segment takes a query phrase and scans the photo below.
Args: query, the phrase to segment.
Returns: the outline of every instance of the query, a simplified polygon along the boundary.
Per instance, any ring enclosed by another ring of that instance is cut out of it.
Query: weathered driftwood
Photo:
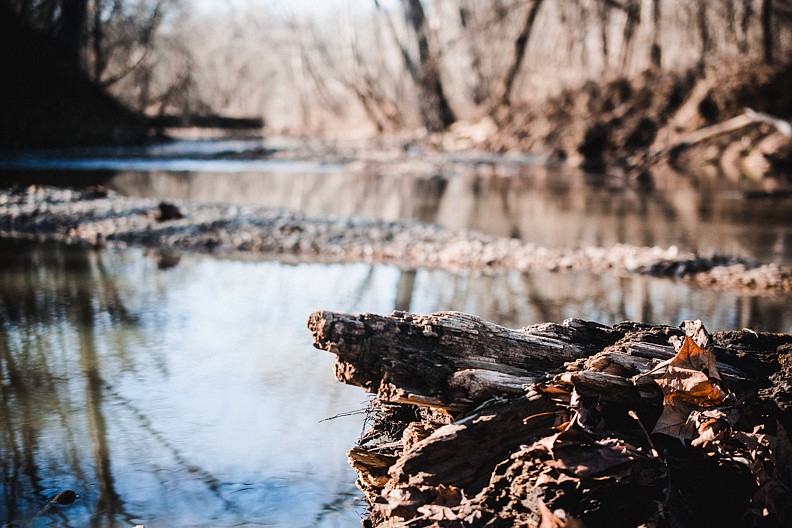
[[[452,312],[421,316],[395,311],[391,316],[314,312],[308,321],[317,347],[337,354],[336,377],[378,394],[371,411],[372,425],[348,455],[371,507],[368,525],[399,526],[581,526],[768,526],[788,526],[792,518],[792,451],[787,434],[792,426],[792,335],[739,331],[708,335],[701,325],[689,322],[681,328],[624,323],[611,327],[579,320],[510,330],[469,315]],[[564,509],[566,518],[552,511]]]
[[[587,356],[609,341],[612,330],[602,326],[577,320],[569,320],[564,325],[546,324],[518,330],[511,330],[463,313],[451,312],[422,316],[397,311],[388,317],[371,314],[345,314],[329,312],[315,312],[309,319],[308,325],[314,336],[315,346],[337,354],[336,376],[342,382],[363,387],[386,401],[434,406],[457,411],[497,395],[514,395],[524,393],[522,386],[543,378],[548,371],[559,367],[566,362]]]

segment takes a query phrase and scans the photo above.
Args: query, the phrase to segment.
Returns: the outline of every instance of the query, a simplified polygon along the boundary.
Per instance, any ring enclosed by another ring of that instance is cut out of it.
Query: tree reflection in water
[[[151,523],[170,525],[199,524],[336,525],[358,520],[353,471],[346,464],[345,451],[360,431],[358,420],[339,420],[317,426],[321,419],[360,405],[360,390],[337,384],[332,378],[332,358],[316,355],[305,336],[305,316],[317,305],[289,307],[287,292],[275,292],[270,304],[251,289],[251,278],[235,268],[246,265],[265,290],[281,287],[280,264],[261,265],[194,259],[165,271],[138,251],[87,251],[75,248],[1,242],[0,255],[0,523],[70,526],[124,526]],[[375,271],[371,269],[347,283],[349,303],[366,303],[380,286],[366,281]],[[53,496],[68,488],[80,495],[74,504],[45,507]],[[224,274],[233,285],[217,290]],[[250,368],[263,361],[266,368]]]
[[[138,430],[148,433],[171,452],[175,461],[216,491],[218,480],[204,470],[188,463],[170,443],[152,427],[146,416],[122,397],[102,375],[102,364],[95,333],[103,324],[133,326],[137,317],[127,309],[115,284],[103,266],[101,253],[60,246],[28,247],[24,244],[4,241],[0,243],[0,364],[2,399],[0,407],[3,512],[0,516],[2,522],[32,522],[44,512],[62,526],[111,526],[124,519],[129,526],[142,516],[130,512],[116,489],[105,410],[110,395],[112,405],[119,402],[134,413],[143,424]],[[71,509],[84,510],[70,515],[61,507],[42,508],[56,494],[67,487],[77,488],[80,501]],[[119,346],[110,358],[135,369],[134,364],[125,355],[125,346]],[[82,399],[74,389],[80,384],[83,388]],[[62,445],[51,445],[45,440],[55,440]],[[53,433],[49,428],[59,426],[59,432]],[[90,449],[81,441],[86,437]]]
[[[360,432],[360,416],[320,420],[362,407],[365,396],[358,390],[333,381],[331,355],[312,350],[304,319],[315,309],[387,313],[396,308],[421,313],[449,310],[465,311],[513,328],[576,317],[612,324],[630,318],[656,324],[675,324],[686,318],[701,318],[711,330],[750,327],[756,330],[792,332],[789,296],[766,297],[696,289],[682,282],[648,277],[560,273],[461,275],[440,271],[365,264],[280,264],[276,262],[245,262],[184,255],[176,266],[160,271],[156,261],[135,250],[94,252],[55,246],[26,246],[4,243],[0,250],[0,523],[30,519],[59,491],[73,488],[81,497],[71,506],[54,506],[36,520],[41,525],[77,526],[221,524],[356,525],[354,474],[346,463],[345,453]]]
[[[102,279],[100,285],[92,272],[96,267],[97,255],[80,250],[50,247],[39,251],[20,251],[16,244],[3,242],[0,272],[0,313],[2,317],[2,332],[0,336],[0,364],[2,368],[2,422],[4,429],[0,457],[3,461],[3,501],[6,521],[31,519],[53,496],[72,483],[97,482],[98,493],[80,492],[85,495],[82,507],[91,511],[91,525],[112,524],[117,515],[130,518],[114,487],[103,407],[103,383],[94,336],[97,313],[107,313],[113,322],[129,318],[112,283]],[[43,441],[53,423],[53,417],[62,426],[66,442],[61,452],[52,452],[54,447]],[[76,408],[84,409],[92,456],[86,457],[79,439],[80,418],[72,411]],[[85,390],[82,404],[77,404],[65,385],[71,385],[75,378],[82,378]],[[53,464],[70,466],[69,478],[56,481],[48,474]],[[58,516],[64,525],[72,524],[57,506],[47,510],[49,515]],[[92,460],[94,476],[86,477],[86,467],[90,467]],[[77,329],[75,336],[60,321]],[[68,344],[68,349],[59,350],[59,343]],[[81,369],[80,376],[75,376],[76,365]]]

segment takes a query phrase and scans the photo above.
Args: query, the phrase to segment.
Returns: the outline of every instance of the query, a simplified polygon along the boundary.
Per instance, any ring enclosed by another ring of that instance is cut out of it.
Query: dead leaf
[[[694,342],[687,334],[683,339],[674,343],[677,350],[676,356],[666,363],[666,372],[654,380],[662,389],[664,396],[664,404],[663,411],[652,433],[660,433],[679,438],[682,442],[699,437],[698,429],[688,424],[688,418],[693,411],[710,408],[721,404],[729,394],[719,384],[721,378],[717,369],[716,360],[712,350],[703,348]],[[701,326],[695,334],[701,342],[709,346],[709,340],[702,337],[708,335]]]
[[[417,510],[417,512],[425,516],[427,520],[434,521],[441,521],[445,520],[454,521],[459,519],[457,515],[452,508],[435,504],[429,504],[421,506]]]
[[[578,478],[569,476],[565,473],[559,471],[549,467],[539,476],[534,483],[534,487],[540,487],[547,486],[552,484],[557,485],[567,482],[579,482]]]
[[[688,336],[701,348],[707,350],[712,349],[712,342],[710,334],[705,330],[702,320],[686,320],[681,323],[679,327],[685,332],[686,336]]]
[[[679,438],[682,441],[689,439],[689,431],[685,430],[687,419],[694,407],[682,404],[672,405],[664,402],[663,410],[651,434],[664,434],[668,436]]]
[[[687,419],[686,428],[693,432],[691,443],[694,447],[706,447],[710,444],[722,441],[730,432],[739,419],[739,411],[731,407],[724,408],[715,408],[702,411],[695,411],[691,412]]]
[[[397,515],[405,517],[412,516],[412,513],[416,511],[418,507],[426,502],[426,495],[416,488],[398,488],[388,491],[383,491],[381,496],[377,498],[373,506],[375,510],[381,513],[386,517]]]
[[[573,518],[568,518],[562,510],[551,511],[543,501],[540,498],[537,502],[540,516],[540,525],[536,528],[583,528],[582,522]]]
[[[596,441],[582,431],[571,429],[566,431],[540,439],[522,452],[540,458],[543,464],[577,478],[585,478],[596,479],[602,477],[617,477],[624,473],[617,468],[644,456],[634,447],[622,441],[614,439],[605,439]]]
[[[625,443],[615,441],[611,443],[600,442],[590,445],[568,446],[556,448],[553,459],[545,462],[545,464],[580,478],[589,478],[594,479],[602,477],[611,478],[617,478],[626,472],[618,471],[618,467],[623,466],[641,457],[635,448]]]
[[[745,446],[751,455],[752,458],[756,459],[759,449],[770,444],[769,443],[766,434],[762,434],[755,431],[754,433],[749,433],[741,431],[734,431],[731,436],[731,438],[739,442]]]

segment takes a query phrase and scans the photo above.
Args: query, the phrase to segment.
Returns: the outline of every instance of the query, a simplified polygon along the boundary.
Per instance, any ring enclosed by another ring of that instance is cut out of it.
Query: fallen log
[[[482,320],[478,317],[457,312],[448,312],[422,316],[397,311],[388,317],[371,314],[346,314],[322,311],[311,315],[308,322],[316,347],[335,353],[340,360],[336,365],[336,376],[341,382],[362,387],[376,394],[384,401],[434,406],[451,411],[458,411],[499,395],[515,395],[523,392],[522,386],[544,377],[547,371],[560,367],[564,362],[588,356],[604,343],[615,341],[610,335],[618,332],[596,324],[572,319],[562,325],[546,324],[518,330],[511,330]]]
[[[316,347],[337,354],[336,375],[343,382],[358,385],[377,395],[371,409],[371,427],[348,454],[370,508],[367,526],[788,526],[792,519],[792,450],[787,433],[792,425],[790,398],[792,371],[792,335],[759,333],[746,330],[708,334],[700,322],[686,322],[679,328],[625,322],[611,327],[575,319],[511,330],[463,313],[447,312],[423,316],[396,311],[388,316],[317,311],[308,318]]]

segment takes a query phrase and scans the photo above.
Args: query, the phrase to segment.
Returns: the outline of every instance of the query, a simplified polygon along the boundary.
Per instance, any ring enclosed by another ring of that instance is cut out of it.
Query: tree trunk
[[[627,18],[625,25],[623,36],[621,55],[619,70],[619,75],[624,75],[628,68],[632,53],[633,44],[633,40],[637,27],[640,23],[640,11],[641,7],[639,2],[635,0],[629,0],[625,6]]]
[[[598,6],[598,14],[603,65],[603,75],[607,74],[609,70],[609,57],[610,53],[609,46],[608,30],[609,22],[609,14],[610,7],[607,2],[601,2]]]
[[[565,362],[587,356],[596,346],[608,340],[609,330],[593,324],[572,320],[564,325],[541,325],[520,330],[511,330],[483,321],[475,316],[452,312],[423,317],[395,311],[392,316],[338,314],[330,312],[315,312],[309,322],[317,347],[332,351],[340,356],[335,375],[345,383],[360,386],[393,403],[416,403],[452,410],[456,410],[487,399],[503,391],[508,394],[521,393],[523,384],[536,381],[548,371],[559,367]],[[343,341],[343,348],[334,347]]]
[[[104,36],[102,16],[103,5],[101,0],[94,0],[93,11],[92,43],[93,53],[93,78],[94,82],[99,83],[107,66],[107,62],[104,47]]]
[[[706,62],[711,50],[711,40],[709,30],[709,23],[707,19],[707,0],[698,0],[697,9],[697,20],[699,33],[701,44],[698,68],[700,72],[703,72],[706,66]]]
[[[529,8],[521,31],[514,43],[514,55],[509,67],[503,79],[501,93],[499,99],[500,105],[506,107],[510,106],[513,86],[517,76],[521,68],[536,18],[544,0],[534,0]]]
[[[740,52],[744,54],[749,52],[750,44],[749,34],[751,22],[754,13],[753,9],[752,2],[743,2],[742,13],[740,20],[740,38],[738,46]]]
[[[445,96],[440,74],[438,57],[430,50],[429,39],[429,34],[423,7],[420,0],[402,0],[406,18],[415,36],[418,49],[418,62],[415,82],[417,90],[419,109],[424,125],[429,132],[435,132],[443,130],[455,122],[456,118]]]
[[[763,0],[761,6],[762,43],[763,53],[763,59],[765,63],[770,64],[774,63],[774,50],[773,27],[773,4],[772,0]]]
[[[88,11],[88,0],[62,0],[62,10],[58,29],[56,33],[56,39],[62,47],[67,61],[76,66],[82,66],[82,55],[84,44],[85,30]]]
[[[662,49],[660,44],[661,24],[661,16],[662,12],[661,7],[661,0],[652,0],[652,22],[653,26],[652,31],[652,42],[650,52],[650,66],[653,68],[658,70],[662,68]]]
[[[792,427],[792,335],[761,333],[745,330],[709,335],[699,321],[686,321],[678,328],[627,322],[611,327],[577,319],[510,330],[455,311],[423,316],[396,311],[390,316],[314,312],[307,321],[317,347],[337,354],[337,379],[378,394],[369,413],[370,428],[348,454],[370,506],[370,525],[451,526],[581,526],[611,526],[615,518],[621,526],[647,525],[660,518],[672,526],[695,527],[705,518],[713,526],[733,525],[733,519],[741,519],[740,526],[789,526],[792,513],[792,450],[787,433]],[[558,508],[566,511],[567,525],[552,513]]]

